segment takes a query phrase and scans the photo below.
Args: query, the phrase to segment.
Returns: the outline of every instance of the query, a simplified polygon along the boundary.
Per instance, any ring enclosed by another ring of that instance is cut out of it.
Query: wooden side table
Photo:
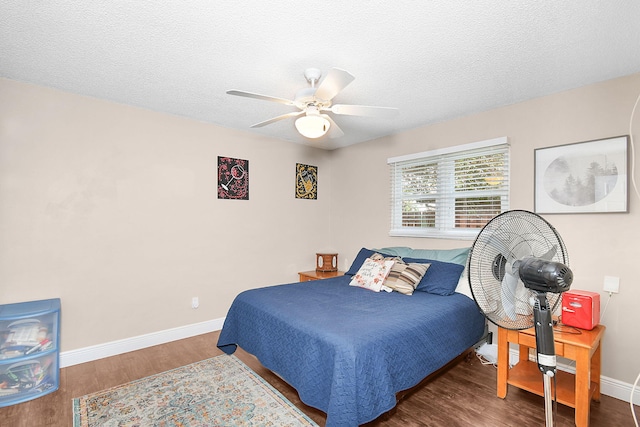
[[[601,341],[606,328],[602,325],[598,325],[592,331],[575,329],[581,333],[574,333],[554,331],[554,338],[556,355],[576,361],[576,371],[575,375],[563,371],[557,370],[557,399],[559,403],[575,408],[575,423],[577,427],[585,427],[589,425],[590,400],[600,401],[601,351]],[[501,398],[506,398],[508,384],[544,396],[542,373],[538,368],[537,362],[529,362],[529,348],[536,349],[535,332],[534,328],[519,331],[498,328],[498,362],[497,395]],[[515,343],[519,345],[519,361],[513,368],[509,369],[509,343]]]
[[[345,271],[322,272],[314,270],[309,271],[299,272],[299,281],[302,282],[331,278],[340,276],[344,275]]]

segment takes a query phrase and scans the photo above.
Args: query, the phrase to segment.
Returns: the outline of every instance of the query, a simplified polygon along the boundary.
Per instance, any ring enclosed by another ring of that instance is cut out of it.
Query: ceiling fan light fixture
[[[311,114],[298,118],[295,122],[295,126],[299,133],[305,137],[313,139],[318,138],[326,134],[327,131],[329,130],[330,124],[329,120],[319,115]]]

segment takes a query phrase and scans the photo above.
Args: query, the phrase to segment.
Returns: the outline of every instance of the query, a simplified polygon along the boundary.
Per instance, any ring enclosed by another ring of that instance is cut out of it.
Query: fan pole
[[[545,292],[535,292],[534,323],[536,336],[537,358],[538,366],[543,375],[546,424],[547,427],[553,427],[552,395],[551,392],[551,378],[555,376],[557,368],[553,331],[552,317],[547,298]]]

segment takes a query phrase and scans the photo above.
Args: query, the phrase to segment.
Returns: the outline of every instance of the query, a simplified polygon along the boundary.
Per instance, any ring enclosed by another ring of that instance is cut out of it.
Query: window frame
[[[449,197],[449,204],[441,201],[449,196],[455,196],[455,168],[449,168],[449,172],[445,173],[442,169],[445,162],[453,163],[455,157],[468,152],[470,157],[483,154],[474,151],[485,149],[488,155],[492,149],[504,149],[506,156],[506,164],[503,169],[501,190],[493,192],[481,190],[481,195],[491,196],[500,195],[501,213],[509,209],[510,191],[509,187],[510,169],[510,146],[506,136],[492,139],[401,156],[393,157],[386,160],[390,168],[391,212],[391,224],[389,235],[395,237],[421,237],[450,239],[473,240],[482,228],[455,228],[455,203],[456,197]],[[402,179],[402,172],[396,172],[397,167],[405,167],[409,164],[426,165],[435,161],[438,160],[436,181],[439,188],[444,188],[448,191],[439,191],[435,195],[435,227],[428,227],[420,226],[412,227],[402,226],[403,214]]]

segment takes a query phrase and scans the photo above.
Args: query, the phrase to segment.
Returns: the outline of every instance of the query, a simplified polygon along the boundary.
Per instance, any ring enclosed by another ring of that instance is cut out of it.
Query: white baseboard
[[[630,401],[633,384],[627,383],[603,376],[601,376],[601,393],[629,403]],[[640,390],[635,389],[633,393],[633,398],[634,406],[640,405]]]
[[[602,394],[630,403],[630,401],[633,384],[627,383],[611,378],[605,376],[601,376],[600,390]],[[497,362],[497,344],[485,344],[478,349],[482,355],[493,363]],[[557,368],[566,372],[575,373],[575,366],[571,364],[566,364],[558,361]],[[519,358],[519,350],[511,347],[509,357],[511,365],[518,362]],[[634,404],[640,403],[640,390],[634,390],[633,399]],[[529,359],[535,360],[532,354]]]
[[[188,325],[143,335],[105,343],[69,351],[61,352],[60,357],[60,367],[62,368],[120,354],[190,337],[222,329],[224,318],[220,318],[195,324]]]

